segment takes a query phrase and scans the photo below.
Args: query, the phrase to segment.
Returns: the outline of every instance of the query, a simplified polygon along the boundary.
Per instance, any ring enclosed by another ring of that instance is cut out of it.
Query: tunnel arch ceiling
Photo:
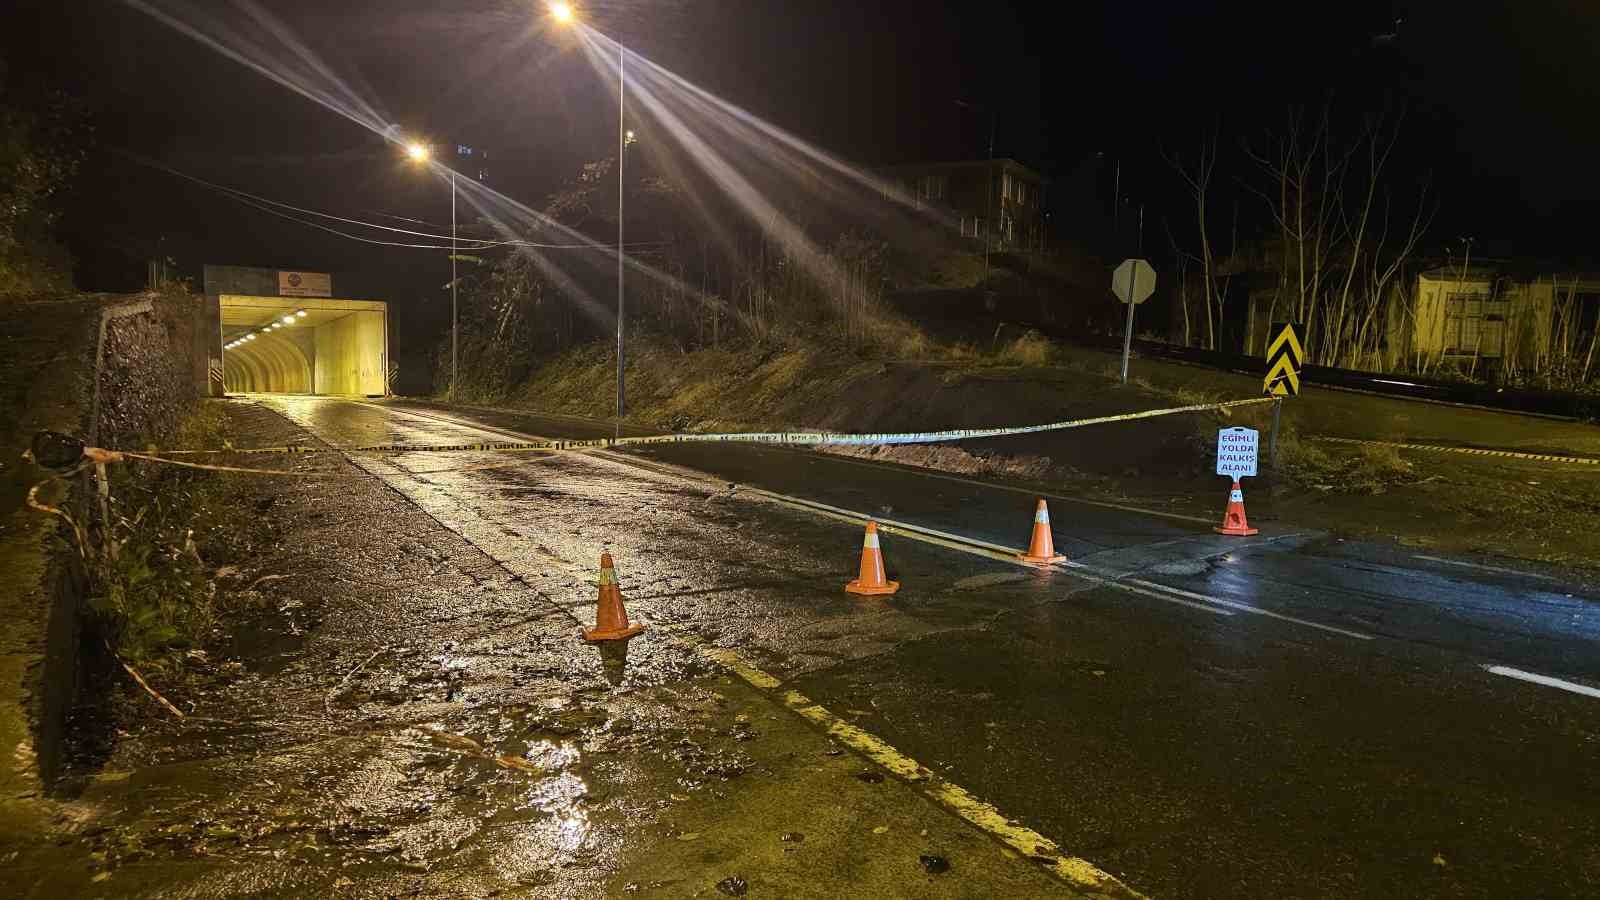
[[[224,387],[229,392],[302,393],[373,396],[386,395],[389,359],[387,304],[381,301],[221,294],[219,299]]]

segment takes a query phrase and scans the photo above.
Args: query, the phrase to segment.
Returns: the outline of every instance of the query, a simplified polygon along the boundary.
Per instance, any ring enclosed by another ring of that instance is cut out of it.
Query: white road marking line
[[[1214,605],[1190,601],[1159,591],[1149,590],[1126,583],[1111,581],[1099,581],[1102,585],[1184,606],[1222,616],[1231,616],[1235,613],[1225,609],[1219,609]]]
[[[1426,555],[1414,554],[1412,558],[1428,561],[1473,569],[1553,581],[1559,580],[1553,576],[1520,571],[1513,569],[1467,562]]]
[[[964,477],[909,464],[865,459],[821,449],[830,460],[867,467],[897,471],[915,476],[1017,493],[1075,504],[1093,506],[1157,517],[1213,526],[1218,520],[1214,517],[1208,518],[1048,492],[996,482]],[[777,446],[773,448],[797,452],[820,452],[812,450]]]
[[[1600,699],[1600,688],[1504,666],[1484,663],[1481,667],[1487,672],[1598,699]]]
[[[1277,619],[1362,640],[1374,640],[1374,636],[1298,618],[1247,604],[1204,595],[1152,582],[1131,578],[1129,582],[1154,589],[1168,592],[1236,610]]]
[[[983,540],[873,516],[809,499],[797,497],[741,484],[738,489],[820,514],[856,522],[877,521],[883,530],[947,548],[965,551],[999,561],[1027,565],[1016,558],[1019,551]],[[1236,610],[1273,618],[1362,640],[1372,640],[1373,636],[1296,618],[1249,605],[1193,593],[1138,579],[1129,579],[1125,582],[1086,575],[1080,564],[1069,561],[1063,567],[1074,569],[1073,574],[1112,588],[1223,616],[1230,616]],[[364,404],[425,419],[435,418],[470,429],[480,427],[429,415],[389,409],[377,404]]]
[[[876,736],[848,722],[796,691],[788,691],[785,696],[773,698],[876,764],[902,778],[926,796],[1068,884],[1091,891],[1095,896],[1115,900],[1144,900],[1143,896],[1086,860],[1063,852],[1054,842],[1009,817],[955,783],[946,780]],[[772,696],[784,682],[750,662],[736,650],[709,646],[697,634],[666,624],[657,625],[673,639],[734,673],[746,683]],[[450,529],[513,575],[518,573],[490,551],[459,530]],[[421,504],[401,492],[420,508]],[[933,542],[941,539],[922,537]]]
[[[779,493],[741,484],[739,490],[760,495],[772,500],[833,518],[857,522],[878,521],[881,530],[951,549],[972,553],[999,561],[1033,567],[1017,559],[1018,550],[979,539],[874,516],[809,499]],[[1073,574],[1112,588],[1222,616],[1232,616],[1236,610],[1274,618],[1363,640],[1372,640],[1372,636],[1304,620],[1244,604],[1192,593],[1137,579],[1130,579],[1126,582],[1086,575],[1079,563],[1068,561],[1061,566],[1075,570]],[[425,419],[436,419],[471,429],[475,427],[444,418],[398,410],[388,410]],[[1187,601],[1174,594],[1193,599]]]
[[[446,424],[468,431],[476,431],[503,439],[509,438],[513,440],[525,442],[535,442],[553,440],[546,437],[527,434],[478,423],[472,423],[448,416],[417,411],[361,400],[352,400],[353,403],[382,410],[389,413],[419,419]]]
[[[927,536],[966,545],[999,554],[1008,561],[1016,561],[1024,550],[1006,546],[963,535],[954,534],[927,527],[871,515],[809,499],[779,493],[741,484],[738,490],[756,493],[769,498],[863,521],[871,520],[877,522],[882,530],[895,529],[889,533],[903,533],[908,536]],[[1067,561],[1068,566],[1074,565]]]

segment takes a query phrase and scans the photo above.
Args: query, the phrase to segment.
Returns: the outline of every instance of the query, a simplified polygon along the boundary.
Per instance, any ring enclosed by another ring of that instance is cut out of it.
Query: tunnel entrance
[[[386,304],[379,301],[267,297],[220,294],[223,380],[227,392],[304,393],[379,396],[386,394]]]
[[[197,348],[196,366],[204,366],[208,395],[220,396],[226,393],[282,393],[379,396],[387,395],[393,370],[388,341],[387,304],[381,300],[334,298],[332,275],[324,273],[209,265],[205,267],[206,320],[200,331],[203,346]]]

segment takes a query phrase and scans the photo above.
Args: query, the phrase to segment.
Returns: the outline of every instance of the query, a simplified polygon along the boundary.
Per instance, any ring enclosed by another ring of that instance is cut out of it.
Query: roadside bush
[[[1416,480],[1414,468],[1394,447],[1362,445],[1356,451],[1330,450],[1331,446],[1302,438],[1297,431],[1286,423],[1279,436],[1280,461],[1292,481],[1302,486],[1330,493],[1378,495]]]
[[[1050,341],[1038,332],[1030,330],[1003,347],[995,356],[996,361],[1003,364],[1023,366],[1043,366],[1049,364],[1054,354],[1054,348]]]
[[[83,556],[90,574],[89,604],[92,624],[118,656],[130,662],[158,665],[172,652],[200,645],[215,623],[216,588],[195,543],[194,534],[207,530],[209,518],[219,508],[220,478],[212,473],[125,462],[107,467],[108,482],[98,501],[98,521],[84,533]],[[223,412],[214,404],[206,404],[185,419],[172,436],[172,444],[185,447],[223,447]]]
[[[1171,392],[1172,399],[1176,405],[1183,406],[1217,403],[1221,398],[1213,392],[1186,388],[1179,388]]]
[[[135,663],[147,663],[169,651],[198,645],[213,623],[213,587],[186,528],[180,532],[170,522],[159,525],[145,519],[150,507],[144,507],[129,524],[115,554],[105,559],[95,572],[96,589],[89,602],[102,635],[120,656]]]

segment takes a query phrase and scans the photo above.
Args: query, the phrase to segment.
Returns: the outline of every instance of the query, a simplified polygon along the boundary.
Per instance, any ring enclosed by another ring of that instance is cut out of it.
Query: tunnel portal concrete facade
[[[372,396],[387,395],[391,378],[387,306],[384,301],[333,297],[333,280],[330,274],[231,266],[205,266],[205,297],[202,348],[197,348],[197,374],[210,396],[253,392]]]

